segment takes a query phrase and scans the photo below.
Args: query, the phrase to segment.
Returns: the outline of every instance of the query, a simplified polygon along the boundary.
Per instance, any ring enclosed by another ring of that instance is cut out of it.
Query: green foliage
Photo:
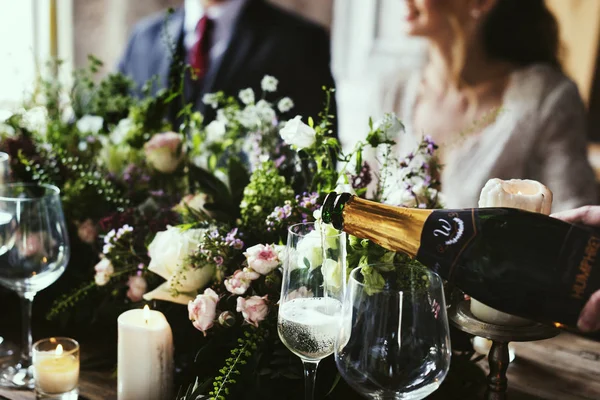
[[[267,231],[266,221],[269,214],[273,211],[276,206],[283,204],[294,199],[294,191],[286,181],[285,177],[281,176],[278,170],[273,162],[269,161],[261,165],[252,175],[249,183],[244,190],[244,196],[240,206],[242,223],[243,230],[255,235],[264,235]]]
[[[136,100],[131,94],[136,84],[129,78],[119,73],[111,74],[96,84],[94,79],[99,70],[103,65],[101,61],[90,55],[88,59],[89,64],[87,69],[83,69],[76,72],[72,95],[74,99],[73,108],[76,117],[80,118],[84,115],[93,115],[102,117],[106,125],[114,125],[129,114],[129,110],[133,105]]]
[[[241,369],[256,352],[264,337],[264,333],[261,328],[247,327],[237,341],[237,346],[231,350],[230,355],[225,361],[225,365],[219,370],[219,374],[214,379],[212,385],[212,389],[209,393],[209,400],[225,400],[230,393],[230,389],[235,385],[238,378],[241,374]],[[186,394],[181,400],[190,400],[199,398],[200,394],[198,391],[202,386],[196,381],[195,385]]]

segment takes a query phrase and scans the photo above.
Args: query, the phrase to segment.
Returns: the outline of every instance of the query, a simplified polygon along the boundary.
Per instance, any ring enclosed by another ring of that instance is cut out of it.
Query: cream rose
[[[268,313],[267,296],[262,297],[256,296],[252,296],[247,298],[238,297],[237,302],[236,311],[241,312],[246,322],[253,325],[257,328],[259,322],[263,321]]]
[[[295,118],[286,122],[284,126],[280,131],[280,135],[287,145],[295,146],[297,149],[301,149],[311,147],[316,141],[316,131],[301,120],[302,116],[296,116]]]
[[[167,231],[158,232],[148,247],[148,252],[151,259],[149,266],[149,270],[168,280],[152,291],[144,295],[145,300],[155,299],[169,301],[181,304],[185,304],[194,299],[195,295],[210,282],[214,274],[214,266],[204,266],[200,268],[193,268],[186,264],[186,259],[197,250],[206,230],[200,229],[192,229],[183,231],[175,227],[168,227]]]
[[[129,277],[127,286],[128,285],[129,289],[125,295],[133,302],[138,302],[142,300],[143,296],[146,291],[147,287],[147,282],[142,276],[134,275]]]
[[[110,260],[106,258],[102,258],[96,265],[94,268],[96,273],[95,276],[95,281],[96,285],[101,286],[106,285],[109,281],[111,276],[114,272],[114,268]]]
[[[175,171],[183,159],[182,142],[182,138],[180,134],[173,132],[164,132],[166,133],[155,134],[144,146],[144,150],[148,164],[150,165],[158,171],[164,173],[171,173]]]
[[[206,331],[213,326],[216,316],[216,307],[220,297],[212,289],[207,288],[202,295],[198,295],[194,300],[190,300],[188,304],[188,310],[189,318],[193,323],[194,327],[202,332],[206,337]]]
[[[281,264],[277,250],[274,246],[258,244],[247,249],[244,253],[247,259],[248,265],[253,270],[263,275],[267,275]]]
[[[244,294],[250,286],[252,281],[259,278],[260,276],[258,273],[246,268],[243,270],[238,270],[229,278],[224,281],[224,285],[229,292],[233,294],[240,295]]]

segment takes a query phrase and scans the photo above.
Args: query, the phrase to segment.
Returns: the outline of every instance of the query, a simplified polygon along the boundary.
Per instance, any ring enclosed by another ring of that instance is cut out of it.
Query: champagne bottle
[[[362,199],[347,193],[329,193],[322,207],[322,221],[357,237],[368,239],[390,250],[403,252],[416,259],[471,296],[493,308],[515,315],[545,323],[559,323],[575,327],[580,312],[592,293],[600,289],[600,271],[599,262],[600,236],[588,229],[540,214],[511,208],[487,208],[456,210],[431,210],[396,207]]]

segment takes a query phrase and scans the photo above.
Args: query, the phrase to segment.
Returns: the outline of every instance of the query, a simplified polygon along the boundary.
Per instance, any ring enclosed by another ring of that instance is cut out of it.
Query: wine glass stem
[[[31,328],[32,305],[35,294],[29,293],[20,294],[22,317],[22,329],[21,336],[22,334],[21,351],[21,361],[22,367],[27,368],[31,365],[32,339]]]
[[[304,371],[305,389],[305,400],[314,400],[314,391],[315,387],[317,370],[319,362],[317,360],[316,362],[308,361],[303,360]]]

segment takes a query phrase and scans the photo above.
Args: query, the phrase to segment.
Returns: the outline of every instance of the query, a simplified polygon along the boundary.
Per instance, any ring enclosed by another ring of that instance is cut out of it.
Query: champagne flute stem
[[[314,362],[312,361],[307,361],[303,360],[304,371],[305,389],[305,400],[314,400],[314,394],[316,379],[317,370],[319,361]]]
[[[32,305],[35,294],[25,292],[27,293],[20,294],[22,316],[21,349],[21,361],[22,367],[27,368],[31,365],[32,341],[31,327]]]

